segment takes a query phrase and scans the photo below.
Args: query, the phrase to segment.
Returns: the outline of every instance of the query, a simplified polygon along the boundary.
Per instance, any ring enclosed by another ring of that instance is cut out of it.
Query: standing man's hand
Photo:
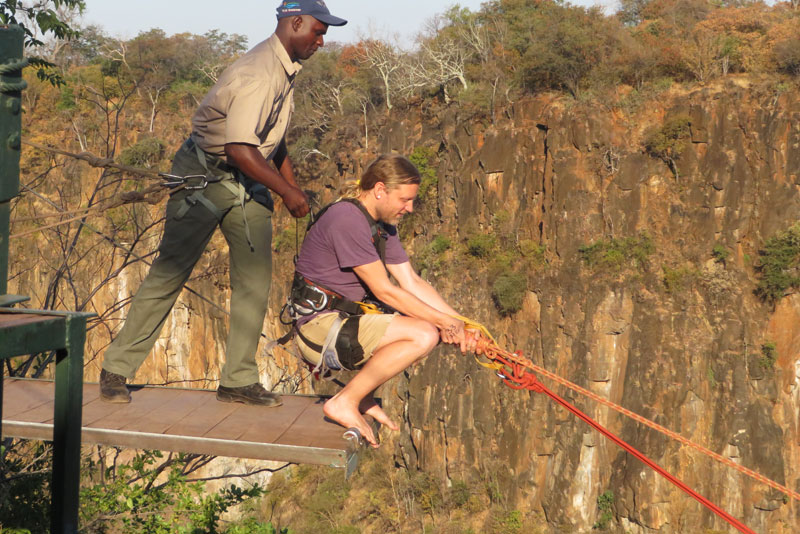
[[[303,191],[294,187],[289,187],[281,196],[283,201],[291,215],[296,218],[300,218],[309,213],[309,200],[307,194]]]
[[[297,218],[305,216],[309,211],[309,199],[306,193],[300,189],[295,179],[293,169],[284,140],[279,144],[272,162],[278,170],[272,168],[255,146],[241,143],[230,143],[225,145],[225,152],[228,162],[234,165],[248,177],[263,184],[281,197],[291,215]]]

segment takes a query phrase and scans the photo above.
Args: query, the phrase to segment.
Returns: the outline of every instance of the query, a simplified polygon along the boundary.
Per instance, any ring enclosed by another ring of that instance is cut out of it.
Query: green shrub
[[[432,196],[438,185],[438,177],[433,163],[437,153],[431,148],[422,146],[417,146],[409,156],[409,160],[416,166],[420,174],[421,180],[418,197],[423,200],[429,197],[430,192]]]
[[[531,267],[539,267],[543,266],[547,263],[546,258],[546,246],[538,244],[532,240],[521,240],[518,245],[520,254],[524,258],[529,261]]]
[[[787,74],[796,76],[800,76],[800,38],[796,37],[790,37],[777,42],[774,47],[774,52],[777,62],[778,70]]]
[[[662,280],[668,294],[675,294],[681,292],[691,285],[698,276],[698,270],[685,266],[674,269],[662,265],[663,276]]]
[[[771,341],[768,341],[761,345],[761,352],[762,356],[759,360],[759,365],[762,369],[767,370],[773,369],[778,357],[777,349],[775,343]]]
[[[429,246],[432,252],[438,255],[441,255],[451,247],[451,241],[446,237],[441,235],[437,235],[432,241]]]
[[[510,510],[496,517],[493,525],[492,532],[496,534],[517,534],[522,533],[524,524],[523,520],[523,516],[521,512],[517,510]]]
[[[476,234],[469,238],[467,242],[467,251],[469,255],[479,258],[486,258],[494,251],[496,243],[494,236],[485,234]]]
[[[279,530],[271,523],[261,523],[251,518],[227,527],[224,534],[290,534],[289,529],[287,528],[282,528]]]
[[[716,244],[712,250],[712,256],[717,263],[725,263],[730,254],[730,251],[726,249],[722,244]]]
[[[499,310],[504,315],[510,315],[520,310],[522,306],[527,289],[527,279],[525,275],[517,272],[505,272],[496,277],[492,287],[492,295]]]
[[[594,524],[593,529],[606,530],[613,519],[613,506],[615,498],[612,491],[609,490],[598,496],[597,505],[600,515],[598,521]]]
[[[154,137],[147,137],[142,139],[134,145],[123,150],[118,159],[121,164],[136,167],[144,167],[146,168],[153,167],[163,159],[166,146],[164,142]]]
[[[646,137],[645,144],[645,148],[648,154],[661,159],[667,163],[677,178],[678,173],[675,161],[679,158],[681,154],[686,147],[686,140],[690,135],[690,131],[691,119],[685,115],[677,115],[667,120],[662,127],[651,131]]]
[[[466,482],[459,480],[454,480],[451,486],[448,490],[446,500],[448,508],[460,508],[469,503],[472,493],[469,486]]]
[[[782,298],[787,289],[800,286],[800,277],[797,270],[800,257],[800,222],[768,240],[759,252],[759,257],[756,266],[760,279],[756,289],[756,294],[766,301],[773,304]]]
[[[629,237],[620,239],[602,240],[590,245],[584,245],[579,248],[579,254],[586,266],[595,271],[610,271],[615,272],[629,266],[640,270],[646,267],[648,257],[654,252],[655,248],[651,238],[645,232],[638,237]]]

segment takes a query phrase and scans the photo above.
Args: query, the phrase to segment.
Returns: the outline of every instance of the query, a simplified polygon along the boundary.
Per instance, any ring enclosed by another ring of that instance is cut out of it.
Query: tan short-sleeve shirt
[[[293,109],[293,93],[296,74],[301,68],[300,63],[292,61],[277,36],[273,34],[227,68],[201,103],[192,120],[193,134],[196,143],[205,151],[224,159],[224,145],[228,143],[243,143],[256,146],[267,160],[271,160],[287,130]]]

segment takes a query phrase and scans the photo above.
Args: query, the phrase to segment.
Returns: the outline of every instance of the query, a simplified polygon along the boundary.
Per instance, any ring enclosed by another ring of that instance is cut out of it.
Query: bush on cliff
[[[690,129],[691,121],[689,117],[685,115],[677,115],[667,120],[662,127],[650,131],[645,140],[645,149],[651,156],[659,158],[669,165],[676,178],[679,178],[676,161],[686,147],[686,141],[690,136]]]
[[[515,272],[505,272],[497,276],[492,286],[492,296],[499,310],[502,315],[510,315],[519,311],[522,307],[527,289],[527,278],[524,274]]]
[[[756,289],[756,294],[768,303],[774,304],[782,297],[788,289],[800,286],[800,272],[797,268],[800,264],[800,222],[770,238],[759,252],[759,257],[756,267],[760,279]]]
[[[638,270],[646,268],[648,258],[655,250],[654,243],[647,233],[642,233],[637,237],[615,238],[608,240],[601,240],[589,245],[579,246],[579,254],[585,265],[595,272],[602,271],[618,272],[627,267],[631,267]]]

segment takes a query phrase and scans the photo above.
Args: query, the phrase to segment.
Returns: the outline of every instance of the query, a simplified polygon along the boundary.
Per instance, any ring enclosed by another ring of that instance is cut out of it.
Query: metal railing
[[[18,195],[19,185],[21,134],[21,92],[27,86],[22,78],[22,69],[27,63],[23,57],[24,32],[19,26],[0,26],[0,365],[7,358],[55,350],[56,358],[56,388],[54,414],[53,467],[51,487],[51,533],[75,534],[78,528],[83,367],[83,359],[87,318],[94,314],[16,309],[9,308],[28,299],[14,295],[7,295],[8,285],[10,214],[11,200]],[[2,370],[0,370],[0,425],[2,422]]]

